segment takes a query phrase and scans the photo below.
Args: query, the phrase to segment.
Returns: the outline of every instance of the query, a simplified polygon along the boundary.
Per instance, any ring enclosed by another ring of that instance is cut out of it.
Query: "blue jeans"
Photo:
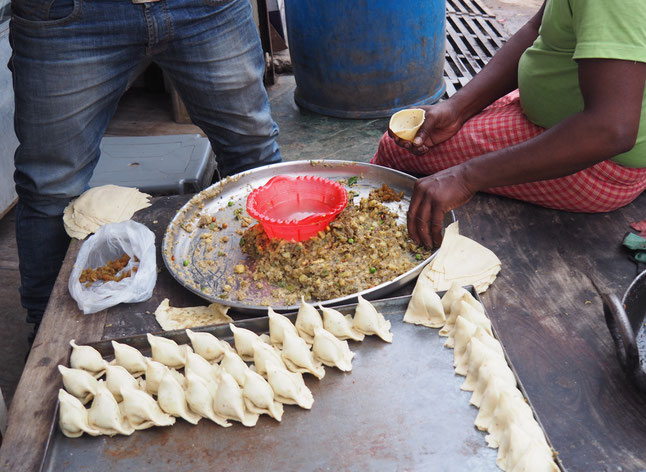
[[[142,60],[148,56],[161,67],[173,82],[192,119],[209,137],[217,158],[220,175],[225,176],[281,160],[276,140],[278,129],[270,114],[268,98],[262,82],[264,59],[249,0],[161,0],[152,3],[136,4],[128,0],[13,0],[10,38],[14,53],[10,62],[15,93],[15,130],[20,143],[15,155],[15,182],[19,198],[16,227],[21,276],[21,298],[30,322],[39,322],[45,308],[69,241],[62,223],[62,212],[71,199],[84,191],[99,158],[99,144],[129,80]]]

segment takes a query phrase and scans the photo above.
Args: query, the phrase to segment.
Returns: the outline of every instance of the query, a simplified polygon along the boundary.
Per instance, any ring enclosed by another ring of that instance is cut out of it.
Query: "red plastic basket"
[[[324,229],[345,207],[347,203],[347,193],[344,187],[333,181],[324,178],[312,176],[294,176],[280,175],[272,178],[264,185],[252,191],[247,200],[247,212],[261,223],[267,235],[271,238],[279,238],[291,241],[302,241],[308,239]]]

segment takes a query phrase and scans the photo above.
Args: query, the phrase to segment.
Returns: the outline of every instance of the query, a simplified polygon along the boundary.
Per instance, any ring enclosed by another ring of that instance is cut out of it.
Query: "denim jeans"
[[[42,316],[69,241],[62,223],[62,212],[71,199],[84,191],[99,158],[99,145],[120,98],[140,62],[148,57],[158,64],[173,82],[192,119],[208,136],[216,154],[220,176],[225,176],[281,160],[276,140],[278,129],[270,114],[268,98],[262,82],[264,59],[249,0],[162,0],[137,5],[129,0],[13,0],[10,36],[13,52],[10,62],[15,94],[15,130],[20,143],[15,155],[15,183],[19,198],[16,229],[20,263],[22,304],[28,311],[28,322],[37,322]]]

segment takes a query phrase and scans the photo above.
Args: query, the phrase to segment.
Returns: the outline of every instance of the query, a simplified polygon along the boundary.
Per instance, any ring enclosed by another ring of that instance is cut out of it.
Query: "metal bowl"
[[[251,314],[264,314],[269,306],[278,311],[293,311],[300,305],[287,305],[279,300],[272,299],[268,289],[249,290],[244,300],[234,300],[219,298],[225,284],[232,284],[231,280],[227,281],[227,274],[233,273],[233,268],[246,259],[239,246],[239,234],[246,215],[246,198],[252,190],[264,184],[275,175],[314,175],[338,181],[356,177],[356,182],[352,187],[358,198],[366,197],[371,190],[381,187],[384,183],[399,192],[404,191],[404,198],[399,202],[390,202],[385,205],[399,213],[399,222],[405,224],[407,212],[416,178],[405,173],[388,168],[361,162],[327,161],[299,161],[282,163],[253,169],[217,183],[199,193],[180,209],[167,228],[162,245],[162,255],[165,265],[176,280],[186,288],[207,300],[230,306],[239,312]],[[436,252],[409,271],[389,281],[360,292],[329,300],[315,301],[324,305],[335,305],[354,302],[359,294],[368,299],[381,298],[406,284],[417,277],[425,265],[436,255]],[[217,239],[217,254],[207,253],[200,241],[214,231],[197,228],[197,222],[202,214],[214,215],[215,219],[214,225],[221,229],[209,237]],[[451,212],[445,216],[444,227],[455,220],[455,215]],[[230,292],[236,291],[235,285]]]

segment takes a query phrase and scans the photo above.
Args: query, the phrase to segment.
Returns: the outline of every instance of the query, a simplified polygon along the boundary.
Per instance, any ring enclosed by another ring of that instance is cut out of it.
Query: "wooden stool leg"
[[[164,82],[166,90],[170,93],[172,103],[173,113],[173,117],[175,122],[181,124],[191,124],[192,122],[187,110],[183,102],[171,80],[164,73]]]

